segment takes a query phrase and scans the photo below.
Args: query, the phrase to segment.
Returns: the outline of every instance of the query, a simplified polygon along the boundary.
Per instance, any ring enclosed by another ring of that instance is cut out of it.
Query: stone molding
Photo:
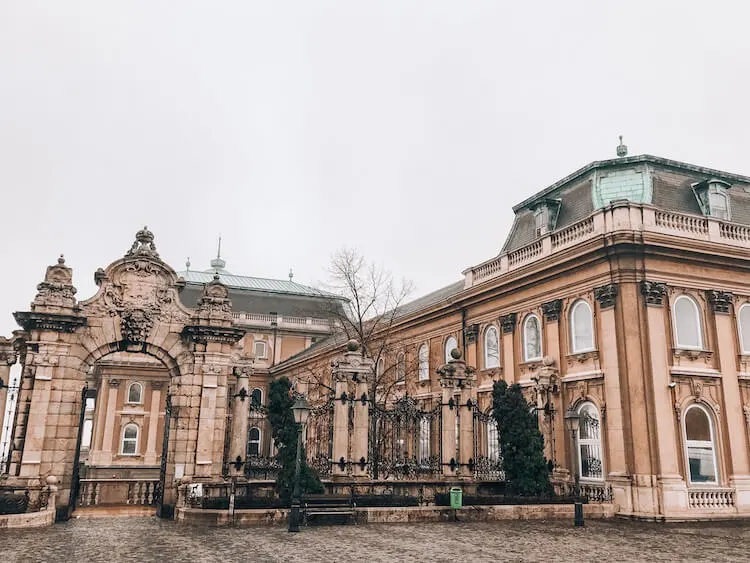
[[[730,312],[734,297],[733,293],[716,290],[709,290],[707,293],[708,300],[714,313],[723,314],[729,314]]]
[[[503,333],[513,333],[516,327],[517,323],[517,313],[508,313],[508,314],[501,316],[499,320]]]
[[[182,334],[186,337],[200,343],[214,342],[234,344],[240,340],[245,334],[245,330],[234,327],[206,326],[200,325],[189,325],[184,327]]]
[[[479,324],[472,324],[465,327],[464,332],[465,338],[467,344],[471,344],[476,343],[478,339],[479,329]]]
[[[87,318],[74,315],[70,315],[47,313],[25,312],[15,312],[13,315],[15,319],[26,331],[39,330],[44,330],[58,332],[72,333],[78,328],[87,325]]]

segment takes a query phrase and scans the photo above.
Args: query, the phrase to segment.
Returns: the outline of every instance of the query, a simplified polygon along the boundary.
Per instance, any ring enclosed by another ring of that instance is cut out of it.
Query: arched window
[[[419,349],[418,354],[418,365],[419,379],[420,381],[429,379],[429,349],[427,344],[422,344]]]
[[[524,361],[540,360],[542,355],[541,334],[541,327],[539,319],[535,314],[529,314],[524,321],[523,337],[524,345]]]
[[[377,381],[380,381],[382,377],[385,372],[385,361],[382,357],[378,360],[376,368],[376,377]]]
[[[445,362],[448,363],[452,358],[451,354],[452,350],[458,348],[457,342],[455,338],[451,336],[452,337],[448,337],[445,343]]]
[[[262,390],[259,388],[254,388],[251,394],[251,405],[256,407],[262,405]]]
[[[685,439],[690,481],[692,483],[717,483],[717,472],[714,433],[710,415],[702,406],[694,404],[686,409],[684,417],[684,425]]]
[[[484,336],[484,365],[485,369],[495,368],[499,366],[499,342],[497,329],[493,326],[491,326],[486,329]]]
[[[430,456],[430,420],[427,418],[421,418],[419,425],[419,460],[422,461],[427,460]]]
[[[404,352],[400,352],[397,356],[396,375],[397,381],[401,382],[405,381],[406,369],[406,360]]]
[[[122,437],[121,451],[122,455],[136,455],[137,452],[139,429],[137,425],[132,423],[125,426]]]
[[[129,385],[128,390],[128,403],[138,404],[142,404],[142,394],[143,388],[140,383],[134,382]]]
[[[673,307],[673,311],[675,335],[675,344],[677,348],[703,349],[701,318],[699,308],[695,301],[691,298],[682,294],[675,301]]]
[[[499,461],[500,454],[499,439],[498,428],[496,420],[492,417],[487,424],[487,442],[488,446],[487,451],[488,459],[492,461]]]
[[[579,300],[572,306],[570,314],[570,321],[572,352],[577,353],[594,350],[593,322],[593,318],[591,309],[588,303],[583,300]]]
[[[750,304],[745,304],[739,309],[738,320],[742,354],[750,354]]]
[[[259,456],[260,454],[261,433],[259,428],[255,427],[251,427],[248,432],[247,453],[248,456]]]
[[[579,450],[579,474],[582,479],[603,479],[603,466],[601,440],[601,428],[599,411],[593,403],[589,402],[585,402],[578,407],[578,412],[580,416],[580,421],[577,439]]]

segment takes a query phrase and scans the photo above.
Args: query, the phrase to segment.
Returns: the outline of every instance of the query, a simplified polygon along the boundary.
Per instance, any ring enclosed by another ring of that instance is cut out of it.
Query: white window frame
[[[570,310],[569,319],[569,323],[571,334],[571,349],[574,354],[589,352],[595,350],[595,336],[593,311],[588,302],[584,299],[580,299],[575,301]],[[588,312],[588,319],[590,327],[590,331],[591,339],[589,345],[582,348],[577,348],[576,337],[575,317],[578,307],[584,307]]]
[[[499,434],[497,422],[494,418],[491,418],[487,424],[487,455],[488,459],[495,462],[499,461],[500,455]]]
[[[420,418],[419,429],[419,456],[418,461],[422,462],[429,459],[430,455],[430,448],[431,432],[430,419],[426,418]]]
[[[267,351],[268,347],[266,342],[262,340],[255,340],[253,346],[254,356],[259,359],[267,359]],[[259,345],[261,345],[263,348],[262,354],[258,354],[257,351]]]
[[[140,430],[139,426],[135,423],[132,422],[125,425],[122,430],[120,448],[120,454],[124,456],[137,456],[138,454],[139,439],[140,435]],[[134,451],[131,453],[125,451],[125,443],[126,441],[134,443]],[[134,438],[126,438],[126,433],[129,428],[135,428],[136,434]]]
[[[83,423],[81,446],[82,449],[90,449],[91,444],[93,435],[93,419],[85,419]]]
[[[144,388],[142,384],[138,382],[132,382],[128,385],[127,396],[127,404],[143,404],[143,394]],[[139,394],[139,401],[131,401],[131,391],[136,385],[140,389]]]
[[[717,444],[714,423],[714,419],[709,409],[698,403],[694,403],[685,408],[682,418],[682,429],[684,445],[683,452],[685,460],[686,476],[689,484],[697,486],[718,486],[720,480],[717,453]],[[688,450],[691,443],[705,446],[706,441],[688,440],[686,424],[688,411],[695,408],[701,410],[704,416],[706,416],[709,424],[710,440],[715,481],[703,481],[693,482],[691,475]]]
[[[485,369],[491,369],[499,367],[500,363],[500,346],[499,333],[497,329],[494,325],[490,325],[485,330],[483,339],[484,353],[484,365]],[[487,343],[489,333],[494,331],[496,343],[496,351],[497,355],[494,359],[494,365],[489,365],[491,364],[490,360],[491,358],[488,353],[489,348]]]
[[[261,456],[262,432],[260,428],[256,426],[253,426],[248,429],[248,440],[246,446],[246,453],[249,457],[250,455],[257,456]],[[257,446],[257,454],[250,454],[250,446],[256,444]],[[253,430],[257,430],[258,434],[257,441],[251,438]]]
[[[600,409],[592,401],[584,401],[577,406],[576,410],[581,417],[583,410],[589,408],[593,409],[596,413],[599,426],[598,429],[598,438],[588,438],[582,439],[580,433],[580,421],[579,428],[576,432],[576,438],[578,470],[580,479],[584,481],[603,481],[606,475],[605,466],[603,440],[604,431]],[[598,448],[599,456],[599,460],[601,464],[601,476],[597,477],[583,476],[583,457],[582,452],[583,446],[593,446]]]
[[[523,329],[523,335],[522,340],[524,361],[526,362],[542,360],[543,355],[542,326],[539,318],[536,314],[532,313],[524,318]],[[529,323],[532,318],[536,319],[538,328],[539,351],[539,355],[531,358],[528,354],[527,329]]]
[[[456,338],[451,335],[446,338],[444,345],[445,364],[453,359],[451,353],[454,348],[458,350],[458,343]],[[449,347],[449,343],[453,343],[453,345]]]
[[[406,376],[406,357],[404,352],[398,352],[396,359],[396,382],[405,382]]]
[[[672,310],[674,337],[675,347],[679,349],[694,350],[704,350],[704,339],[701,310],[696,300],[688,295],[684,294],[678,296],[674,301],[672,305]],[[677,306],[681,300],[686,300],[693,306],[693,310],[695,317],[695,321],[697,324],[697,332],[699,341],[698,345],[684,344],[679,341]]]
[[[745,303],[737,310],[737,320],[741,354],[750,354],[750,314],[748,317],[748,322],[746,326],[743,326],[742,319],[742,315],[743,311],[750,311],[750,303]]]
[[[428,344],[424,343],[418,349],[418,376],[420,381],[427,381],[430,379],[429,356],[429,348]]]

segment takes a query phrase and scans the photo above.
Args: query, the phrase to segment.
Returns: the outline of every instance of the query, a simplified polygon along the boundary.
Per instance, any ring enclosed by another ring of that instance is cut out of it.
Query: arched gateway
[[[14,333],[24,370],[13,427],[13,448],[8,465],[8,480],[21,486],[36,484],[53,474],[60,480],[59,506],[72,508],[78,486],[78,466],[82,440],[92,439],[84,434],[87,405],[105,405],[93,425],[97,464],[109,467],[128,467],[129,457],[140,457],[144,465],[159,468],[159,482],[128,489],[126,503],[137,493],[141,502],[174,504],[174,477],[221,478],[224,454],[228,398],[228,380],[233,371],[250,365],[238,343],[246,331],[234,325],[228,289],[216,275],[206,284],[195,308],[185,307],[177,295],[186,282],[158,256],[152,233],[144,227],[125,256],[94,275],[99,289],[93,298],[78,303],[71,270],[62,257],[48,269],[29,311],[14,314],[23,331]],[[124,366],[131,368],[136,384],[119,385]],[[122,392],[124,404],[116,411],[114,397]]]

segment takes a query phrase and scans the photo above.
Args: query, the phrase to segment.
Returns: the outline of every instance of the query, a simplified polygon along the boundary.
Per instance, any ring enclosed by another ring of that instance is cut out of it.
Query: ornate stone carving
[[[590,359],[597,360],[599,359],[599,355],[598,351],[588,351],[590,352],[585,352],[567,355],[566,358],[568,366],[572,366],[576,362],[580,363],[584,363]]]
[[[197,342],[205,343],[210,342],[214,342],[234,344],[242,338],[245,334],[245,330],[239,328],[229,327],[203,326],[201,325],[185,326],[182,332],[183,335]]]
[[[708,300],[714,313],[729,314],[734,297],[732,293],[715,290],[711,290],[707,292]]]
[[[510,313],[500,317],[499,321],[502,329],[503,333],[511,333],[515,330],[517,322],[517,313]]]
[[[108,385],[111,387],[115,387],[113,388],[119,387],[120,383],[120,379],[114,378],[112,378],[108,380]]]
[[[27,332],[35,329],[71,333],[79,327],[87,325],[87,318],[74,315],[63,315],[47,313],[25,312],[17,312],[13,314],[15,319]]]
[[[614,306],[619,292],[619,288],[618,284],[606,284],[608,285],[601,286],[594,289],[594,295],[601,308],[608,308]]]
[[[549,302],[542,304],[542,310],[545,317],[547,321],[555,321],[559,320],[561,310],[562,310],[562,299],[556,299]]]
[[[76,302],[75,295],[77,291],[72,284],[72,269],[65,265],[64,255],[60,255],[56,265],[49,266],[46,272],[44,281],[40,283],[37,287],[38,292],[31,307],[41,306],[76,307]]]
[[[137,344],[145,342],[154,323],[153,312],[145,309],[128,307],[121,314],[121,331],[123,340],[128,343]]]
[[[213,280],[209,283],[205,285],[203,296],[198,300],[197,304],[198,316],[208,316],[213,318],[232,322],[232,304],[228,297],[228,288],[221,282],[218,274],[215,274]]]
[[[475,382],[474,378],[475,368],[467,365],[465,361],[461,358],[461,354],[458,349],[454,349],[451,353],[451,360],[441,366],[436,370],[440,378],[440,386],[450,388],[468,388],[473,387]]]
[[[472,324],[465,327],[464,332],[465,338],[467,344],[471,344],[476,342],[478,337],[479,331],[479,324]]]
[[[159,259],[159,255],[156,250],[153,233],[145,226],[142,230],[138,231],[136,235],[136,239],[131,248],[125,255],[127,257],[142,256],[146,256]]]
[[[750,405],[744,405],[743,407],[743,411],[748,428],[750,428]]]
[[[667,293],[667,287],[665,284],[643,280],[640,283],[640,287],[641,293],[644,297],[645,303],[648,305],[662,305],[664,297]]]

